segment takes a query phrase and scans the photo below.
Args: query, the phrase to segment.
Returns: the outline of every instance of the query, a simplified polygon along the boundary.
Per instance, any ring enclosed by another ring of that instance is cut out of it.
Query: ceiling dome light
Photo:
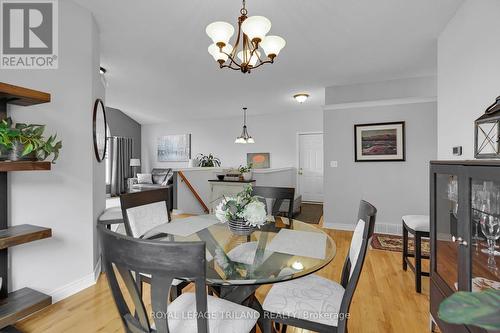
[[[227,45],[223,47],[222,52],[221,52],[219,47],[215,44],[211,44],[208,48],[208,52],[213,56],[214,60],[220,62],[224,63],[228,58],[228,54],[230,54],[233,48],[230,44],[227,44]]]
[[[294,98],[297,102],[302,104],[303,103],[309,98],[309,94],[305,93],[299,93],[301,94],[297,94],[293,96]]]
[[[209,24],[206,28],[206,32],[209,37],[213,40],[214,44],[219,44],[223,46],[229,44],[230,39],[234,33],[234,29],[232,25],[226,22],[219,21]]]
[[[263,41],[266,35],[271,29],[271,21],[263,16],[252,16],[245,19],[241,25],[241,29],[243,32],[252,42],[257,43]]]
[[[286,45],[286,41],[281,37],[277,36],[266,36],[262,42],[261,41],[260,45],[266,54],[270,59],[274,59],[284,47]]]
[[[107,70],[103,67],[101,65],[100,70],[100,74],[102,75],[106,74]]]

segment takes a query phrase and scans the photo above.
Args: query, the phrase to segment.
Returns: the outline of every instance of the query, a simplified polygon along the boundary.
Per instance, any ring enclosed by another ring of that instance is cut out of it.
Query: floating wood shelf
[[[8,293],[9,277],[8,253],[9,247],[45,238],[51,237],[52,229],[30,225],[8,226],[8,180],[7,173],[11,171],[28,171],[51,170],[51,162],[29,161],[0,161],[0,276],[1,280],[0,295],[0,333],[12,333],[18,331],[12,325],[17,321],[51,304],[52,300],[50,296],[44,294],[28,288],[24,288],[13,292]],[[51,94],[0,82],[0,120],[7,118],[7,104],[23,106],[27,106],[51,102]]]
[[[27,106],[39,104],[46,103],[51,101],[51,94],[26,88],[8,84],[0,82],[0,99],[5,99],[7,104],[11,104],[23,106]]]
[[[29,288],[23,288],[16,291],[9,293],[7,298],[0,300],[0,327],[8,326],[13,324],[17,321],[51,304],[52,302],[51,296],[42,293]]]
[[[0,161],[0,172],[21,171],[36,171],[51,170],[51,162],[43,161]]]
[[[42,239],[51,237],[52,233],[51,229],[49,228],[26,224],[15,226],[0,230],[0,249],[2,249],[26,243]]]

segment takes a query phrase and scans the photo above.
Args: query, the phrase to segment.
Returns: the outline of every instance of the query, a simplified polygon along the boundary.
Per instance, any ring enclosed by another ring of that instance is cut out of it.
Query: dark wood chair
[[[171,219],[168,203],[168,199],[169,193],[167,189],[154,189],[156,190],[151,190],[122,194],[120,197],[121,206],[123,218],[127,235],[137,238],[141,237],[149,230],[163,223],[168,223]]]
[[[171,219],[168,204],[168,197],[169,193],[167,189],[158,189],[124,194],[120,196],[122,214],[126,232],[128,236],[136,238],[141,238],[151,229],[164,223],[168,223]],[[174,279],[171,290],[171,299],[173,300],[182,293],[182,289],[190,283],[182,280]],[[151,283],[150,277],[145,274],[140,274],[137,280],[138,288],[142,293],[142,282]]]
[[[406,215],[402,217],[403,241],[403,245],[402,260],[403,270],[406,271],[408,267],[415,273],[415,288],[417,293],[421,293],[421,281],[423,275],[428,277],[430,273],[422,271],[422,259],[430,259],[429,255],[422,255],[422,238],[430,238],[430,219],[428,215]],[[410,232],[414,237],[414,253],[409,252],[408,238]],[[413,257],[415,261],[415,265],[412,264],[408,258]]]
[[[360,201],[358,220],[351,242],[349,252],[345,260],[341,276],[340,284],[317,275],[311,275],[290,281],[275,284],[269,292],[263,304],[265,325],[264,333],[272,332],[272,322],[280,323],[282,332],[286,331],[288,325],[318,332],[336,332],[343,333],[347,332],[347,324],[349,309],[363,266],[370,238],[373,234],[377,211],[375,207],[366,201]]]
[[[180,333],[198,332],[205,333],[209,331],[222,333],[239,332],[248,332],[253,329],[259,315],[255,310],[224,300],[206,295],[206,246],[204,242],[169,242],[154,240],[148,240],[133,238],[113,232],[100,224],[98,228],[100,239],[104,265],[106,269],[107,279],[122,322],[127,333]],[[151,288],[152,322],[148,314],[140,292],[133,279],[137,271],[151,276]],[[195,293],[186,293],[168,304],[169,287],[176,276],[184,276],[195,284]],[[127,292],[133,302],[134,316],[125,300]],[[224,318],[225,313],[234,314],[236,318],[245,318],[238,320]],[[124,283],[124,287],[120,287],[117,277],[119,273]]]
[[[274,216],[278,215],[280,208],[284,201],[288,200],[289,206],[287,214],[287,218],[293,218],[293,208],[295,193],[295,188],[281,187],[273,187],[255,186],[253,188],[252,195],[258,196],[267,199],[273,199],[272,211],[268,213]]]

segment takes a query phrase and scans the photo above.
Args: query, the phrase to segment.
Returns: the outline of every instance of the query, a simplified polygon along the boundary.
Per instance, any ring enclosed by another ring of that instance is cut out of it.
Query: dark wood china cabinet
[[[440,302],[456,291],[477,291],[487,288],[500,289],[500,251],[497,240],[500,236],[500,161],[482,160],[472,161],[432,161],[430,165],[431,253],[430,312],[442,332],[456,333],[483,332],[487,331],[476,327],[460,325],[451,325],[439,320],[437,313]]]

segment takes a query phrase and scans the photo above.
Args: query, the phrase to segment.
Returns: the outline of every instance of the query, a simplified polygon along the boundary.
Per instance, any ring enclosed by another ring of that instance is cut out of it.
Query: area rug
[[[302,203],[301,208],[301,212],[295,216],[294,215],[294,219],[296,219],[300,221],[312,224],[317,224],[321,221],[320,220],[323,215],[323,205],[321,204],[316,204]]]
[[[385,234],[379,234],[375,233],[372,238],[371,245],[372,249],[384,250],[396,252],[402,252],[403,248],[403,241],[402,236]],[[428,239],[422,239],[422,255],[428,256],[430,252],[430,244]],[[414,253],[414,242],[413,238],[409,237],[409,253]]]

